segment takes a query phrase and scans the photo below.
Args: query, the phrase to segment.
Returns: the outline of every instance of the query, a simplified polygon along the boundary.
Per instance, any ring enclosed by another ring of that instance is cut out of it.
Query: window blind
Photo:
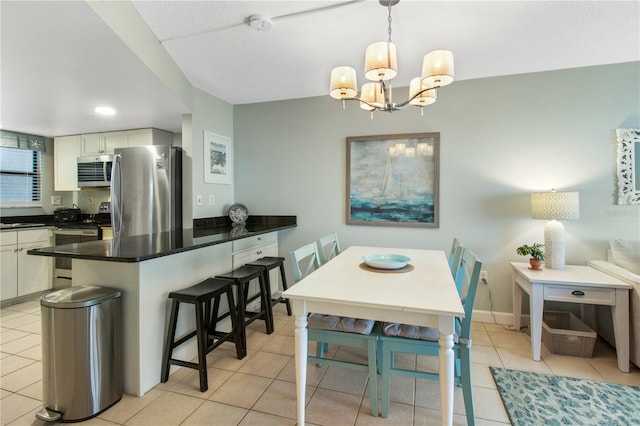
[[[42,206],[41,175],[41,158],[40,151],[34,150],[11,148],[0,146],[0,207],[38,207]]]

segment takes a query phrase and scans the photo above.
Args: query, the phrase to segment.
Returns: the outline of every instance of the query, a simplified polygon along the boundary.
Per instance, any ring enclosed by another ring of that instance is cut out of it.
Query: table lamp
[[[552,269],[564,269],[565,265],[564,230],[564,226],[557,220],[572,219],[579,219],[579,192],[557,192],[553,190],[549,192],[531,193],[531,201],[532,217],[536,219],[545,219],[550,221],[546,223],[544,230],[545,254],[545,267]]]

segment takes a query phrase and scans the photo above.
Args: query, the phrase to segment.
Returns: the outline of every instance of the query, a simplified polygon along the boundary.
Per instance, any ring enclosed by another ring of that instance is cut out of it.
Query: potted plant
[[[541,263],[545,260],[545,256],[542,247],[545,245],[537,243],[530,245],[522,245],[516,249],[517,254],[524,256],[530,255],[530,269],[535,270],[542,270]]]

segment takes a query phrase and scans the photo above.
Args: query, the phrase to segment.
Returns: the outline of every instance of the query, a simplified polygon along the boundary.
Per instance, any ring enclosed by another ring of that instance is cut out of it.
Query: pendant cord
[[[388,3],[388,42],[391,43],[392,27],[391,28],[392,20],[391,11],[392,5],[390,0]]]

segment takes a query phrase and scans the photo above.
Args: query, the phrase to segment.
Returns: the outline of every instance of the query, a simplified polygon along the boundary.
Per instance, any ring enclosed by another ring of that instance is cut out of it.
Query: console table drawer
[[[607,305],[615,305],[615,289],[590,288],[590,287],[558,285],[546,285],[544,289],[544,300],[560,301],[577,303]]]

